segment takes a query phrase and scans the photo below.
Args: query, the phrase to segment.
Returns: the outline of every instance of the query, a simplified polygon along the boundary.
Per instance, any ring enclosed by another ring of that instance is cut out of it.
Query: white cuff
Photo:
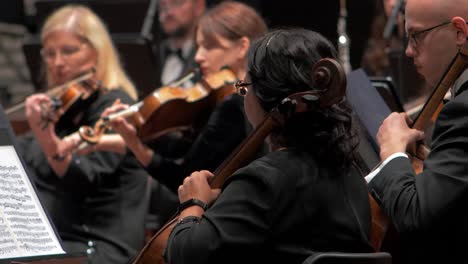
[[[381,162],[379,166],[372,171],[366,176],[365,177],[366,182],[368,183],[380,172],[383,167],[393,159],[399,157],[404,157],[408,158],[408,156],[406,153],[400,152],[396,152],[398,153],[395,153],[390,156],[382,162]]]

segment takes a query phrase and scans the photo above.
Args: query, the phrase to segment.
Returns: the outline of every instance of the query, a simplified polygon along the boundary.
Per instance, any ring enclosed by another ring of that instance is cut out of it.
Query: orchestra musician
[[[79,99],[66,110],[60,107],[66,102],[53,100],[47,93],[31,94],[25,101],[26,117],[33,134],[18,138],[19,154],[25,162],[44,208],[49,215],[60,236],[64,250],[71,253],[81,252],[89,256],[87,263],[106,264],[126,263],[134,256],[144,243],[144,231],[143,226],[147,203],[144,193],[146,188],[147,173],[142,170],[136,160],[116,153],[98,151],[82,157],[67,150],[73,145],[79,144],[76,137],[68,137],[82,125],[93,125],[100,117],[101,112],[117,99],[124,103],[133,103],[137,95],[136,91],[120,64],[118,55],[107,30],[102,21],[88,7],[77,5],[67,5],[53,12],[44,23],[41,34],[42,49],[41,53],[46,73],[48,88],[63,84],[86,72],[94,71],[94,77],[101,85],[85,100]]]
[[[353,125],[351,109],[345,97],[339,95],[337,102],[326,105],[312,103],[307,111],[295,114],[285,119],[283,124],[273,129],[266,141],[269,147],[269,153],[255,160],[229,177],[221,189],[211,189],[210,182],[216,175],[207,170],[196,171],[186,178],[177,191],[181,205],[179,218],[168,238],[166,254],[167,263],[300,263],[314,252],[332,251],[353,252],[372,252],[369,241],[370,223],[370,211],[365,180],[352,168],[359,138]],[[236,85],[240,94],[244,95],[246,115],[252,126],[257,128],[266,115],[286,97],[298,92],[315,91],[318,98],[321,94],[313,84],[312,67],[322,58],[337,59],[337,52],[331,43],[318,33],[304,29],[284,29],[270,32],[252,44],[248,56],[247,74],[243,80]]]
[[[468,232],[467,226],[468,214],[464,207],[467,195],[468,150],[468,123],[466,119],[468,112],[467,70],[464,70],[451,87],[451,98],[440,111],[435,122],[429,156],[424,160],[422,172],[416,173],[411,164],[411,157],[404,152],[424,138],[424,133],[409,127],[410,121],[406,113],[392,113],[383,122],[378,131],[377,137],[380,148],[381,166],[366,177],[369,182],[369,188],[374,197],[394,224],[402,240],[403,263],[467,263],[468,259],[464,245]],[[406,49],[406,55],[412,58],[417,70],[431,86],[435,86],[442,77],[449,64],[462,47],[467,44],[468,28],[467,22],[468,6],[467,0],[406,0],[406,31],[409,40]]]
[[[157,48],[156,52],[158,60],[160,81],[155,85],[160,86],[167,85],[175,80],[188,71],[196,66],[195,59],[196,46],[194,41],[194,37],[197,22],[201,15],[205,12],[206,8],[205,0],[160,0],[158,3],[158,17],[161,30],[163,34],[162,38]]]
[[[167,186],[175,193],[185,177],[195,170],[206,169],[214,169],[228,156],[230,152],[238,146],[246,136],[250,129],[244,114],[242,96],[232,93],[216,104],[205,124],[182,159],[175,159],[162,155],[157,149],[153,149],[138,138],[136,128],[123,117],[112,120],[111,127],[122,136],[124,141],[107,143],[105,135],[95,147],[99,149],[112,145],[126,145],[134,154],[146,170],[161,183]],[[267,31],[267,26],[261,17],[256,13],[254,9],[245,4],[234,1],[228,1],[215,6],[209,10],[200,18],[196,33],[197,52],[194,59],[199,64],[203,77],[207,78],[217,73],[224,66],[228,66],[235,74],[238,79],[244,78],[246,67],[246,55],[252,40],[261,36]],[[109,108],[102,114],[105,115],[127,108],[127,105],[120,104]]]

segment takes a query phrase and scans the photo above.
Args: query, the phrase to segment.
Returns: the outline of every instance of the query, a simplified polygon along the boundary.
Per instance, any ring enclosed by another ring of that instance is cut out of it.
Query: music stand
[[[393,83],[393,79],[389,76],[385,77],[373,76],[369,78],[372,84],[377,90],[389,107],[392,112],[403,112],[405,111],[402,103],[399,97],[396,89]]]
[[[0,260],[0,264],[82,264],[87,260],[87,256],[83,253],[75,253],[73,254],[65,254],[55,255],[39,256],[31,257],[17,258],[13,260]]]
[[[379,93],[377,89],[372,85],[371,81],[363,69],[357,69],[347,74],[347,98],[352,107],[357,117],[362,139],[359,148],[359,153],[362,157],[368,168],[371,169],[380,161],[379,155],[380,149],[377,142],[376,135],[380,125],[382,122],[391,112],[390,108]]]
[[[0,145],[2,148],[2,163],[6,160],[15,160],[15,158],[7,159],[4,151],[8,148],[14,150],[12,153],[17,157],[18,163],[10,161],[7,166],[12,167],[20,167],[15,174],[22,182],[18,181],[18,189],[22,189],[21,194],[32,198],[37,209],[25,212],[18,208],[18,215],[34,213],[38,213],[39,218],[43,211],[44,217],[40,218],[44,224],[40,227],[50,226],[51,230],[49,234],[53,234],[58,244],[62,243],[61,239],[54,225],[47,212],[41,205],[39,196],[37,196],[37,205],[34,198],[37,192],[35,186],[30,179],[30,174],[25,162],[18,153],[18,145],[11,126],[5,114],[2,106],[0,104]],[[1,255],[0,264],[20,264],[24,263],[33,264],[43,264],[47,263],[54,264],[76,264],[83,263],[87,258],[86,254],[82,253],[66,253],[61,250],[55,250],[53,251],[46,251],[44,255],[31,254],[19,254],[14,257],[4,257],[9,255]],[[4,188],[6,186],[11,189],[7,182],[9,177],[14,177],[8,172],[3,171],[2,182],[0,186]],[[6,213],[6,207],[10,209],[15,207],[10,207],[5,204],[1,204],[2,214]],[[2,215],[0,218],[3,221],[13,221]],[[8,232],[1,238],[9,239]],[[24,168],[24,179],[21,172]],[[26,182],[31,181],[31,186]],[[1,201],[6,203],[5,199]],[[13,222],[8,223],[12,224]]]
[[[156,60],[154,57],[151,41],[137,33],[122,33],[120,34],[112,34],[113,41],[119,53],[121,62],[124,69],[127,73],[129,77],[133,82],[138,92],[139,98],[142,98],[155,89],[156,89]],[[31,79],[36,91],[45,89],[45,76],[43,70],[42,59],[40,53],[41,45],[39,35],[32,35],[24,40],[23,50],[30,73]]]

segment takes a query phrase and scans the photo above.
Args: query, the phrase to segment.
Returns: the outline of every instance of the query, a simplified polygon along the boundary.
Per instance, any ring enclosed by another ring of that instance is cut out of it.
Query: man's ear
[[[206,9],[206,0],[193,0],[195,4],[195,10],[196,12],[198,17],[202,16],[204,13]]]
[[[245,58],[250,47],[250,39],[245,36],[243,36],[239,41],[239,57],[241,58]]]
[[[457,32],[457,41],[456,39],[457,45],[462,46],[466,42],[468,35],[468,27],[467,22],[464,18],[460,17],[453,17],[451,23],[452,21],[452,25],[456,28]]]

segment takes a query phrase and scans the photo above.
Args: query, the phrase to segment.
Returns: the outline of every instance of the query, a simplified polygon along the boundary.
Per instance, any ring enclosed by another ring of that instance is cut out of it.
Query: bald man
[[[398,231],[403,245],[403,258],[397,263],[468,263],[468,88],[468,71],[464,71],[451,88],[452,99],[444,106],[437,119],[433,133],[430,154],[424,162],[424,170],[416,176],[406,152],[408,146],[425,137],[422,132],[409,128],[406,114],[393,113],[384,120],[377,134],[382,165],[367,177],[370,191],[390,218]],[[468,17],[468,0],[406,0],[406,21],[405,28],[409,41],[405,54],[412,58],[417,70],[432,87],[436,85],[451,61],[467,40],[468,28],[466,21]]]

